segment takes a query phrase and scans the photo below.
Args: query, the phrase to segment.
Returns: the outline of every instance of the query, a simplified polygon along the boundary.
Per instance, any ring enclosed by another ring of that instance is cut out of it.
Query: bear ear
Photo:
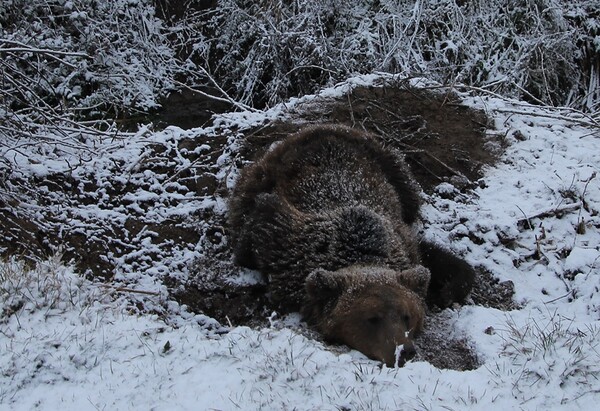
[[[343,277],[335,274],[336,273],[322,269],[315,269],[306,279],[305,284],[307,295],[313,299],[336,299],[343,291],[345,282]]]
[[[422,298],[426,298],[431,276],[430,271],[426,268],[420,265],[418,265],[410,269],[399,272],[396,275],[397,282],[416,293]]]

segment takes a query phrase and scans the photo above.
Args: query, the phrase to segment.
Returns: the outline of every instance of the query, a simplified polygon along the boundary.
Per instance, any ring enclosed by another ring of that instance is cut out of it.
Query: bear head
[[[320,269],[314,271],[306,278],[306,303],[303,309],[304,317],[316,326],[326,340],[345,344],[361,352],[370,358],[384,362],[388,367],[401,366],[416,353],[413,343],[414,337],[422,330],[425,313],[423,299],[419,294],[409,287],[427,288],[429,277],[427,269],[420,267],[417,271],[424,275],[418,276],[381,267],[365,266],[352,266],[332,272]]]

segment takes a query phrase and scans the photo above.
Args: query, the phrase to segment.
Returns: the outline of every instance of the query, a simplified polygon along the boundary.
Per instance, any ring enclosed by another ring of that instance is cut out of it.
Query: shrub
[[[379,71],[408,74],[418,72],[446,84],[458,81],[510,96],[550,105],[566,105],[589,111],[597,111],[600,97],[599,23],[600,6],[592,2],[551,0],[436,1],[360,0],[353,2],[331,0],[322,2],[267,0],[257,2],[237,0],[219,0],[216,8],[204,13],[190,39],[196,60],[240,102],[260,106],[270,106],[292,96],[310,93],[355,74]]]

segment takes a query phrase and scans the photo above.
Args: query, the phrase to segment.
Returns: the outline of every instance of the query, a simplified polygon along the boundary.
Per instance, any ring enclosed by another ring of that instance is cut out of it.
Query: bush
[[[205,13],[189,40],[194,43],[195,59],[241,103],[269,106],[293,96],[310,93],[355,74],[381,71],[410,74],[418,72],[443,83],[462,82],[514,97],[551,105],[566,105],[592,112],[598,110],[600,95],[599,22],[600,4],[583,1],[540,0],[444,1],[357,0],[353,2],[330,0],[325,2],[266,0],[261,1],[221,0],[211,13]]]
[[[95,0],[68,0],[49,1],[4,0],[0,6],[0,68],[3,82],[0,102],[4,116],[31,115],[36,122],[44,122],[45,112],[50,110],[52,114],[68,113],[76,118],[107,115],[116,117],[127,111],[146,111],[159,105],[158,100],[173,88],[172,80],[177,67],[173,52],[166,40],[161,21],[154,17],[154,9],[145,0],[115,0],[107,2]]]
[[[540,104],[565,105],[593,113],[598,112],[600,97],[600,6],[597,2],[554,0],[430,1],[372,0],[343,1],[273,0],[250,1],[242,0],[110,0],[3,0],[0,9],[0,167],[8,167],[7,153],[15,148],[14,142],[23,137],[54,141],[67,135],[73,142],[114,128],[113,119],[158,108],[162,97],[179,88],[189,88],[240,108],[272,106],[289,98],[315,92],[355,74],[383,72],[424,75],[445,84],[460,82]],[[154,3],[165,21],[155,18]]]
[[[116,131],[114,120],[159,107],[159,99],[173,90],[173,81],[179,67],[160,20],[154,17],[154,10],[148,0],[114,0],[110,1],[88,0],[3,0],[0,4],[0,186],[35,149],[42,157],[63,159],[71,155],[81,157],[77,152],[95,147],[95,141],[103,136],[114,138]]]

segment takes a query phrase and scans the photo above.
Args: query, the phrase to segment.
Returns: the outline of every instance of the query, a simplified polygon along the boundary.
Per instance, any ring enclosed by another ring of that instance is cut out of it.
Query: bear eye
[[[377,316],[372,316],[374,317],[369,317],[367,320],[368,323],[372,325],[377,325],[381,323],[382,318]]]

